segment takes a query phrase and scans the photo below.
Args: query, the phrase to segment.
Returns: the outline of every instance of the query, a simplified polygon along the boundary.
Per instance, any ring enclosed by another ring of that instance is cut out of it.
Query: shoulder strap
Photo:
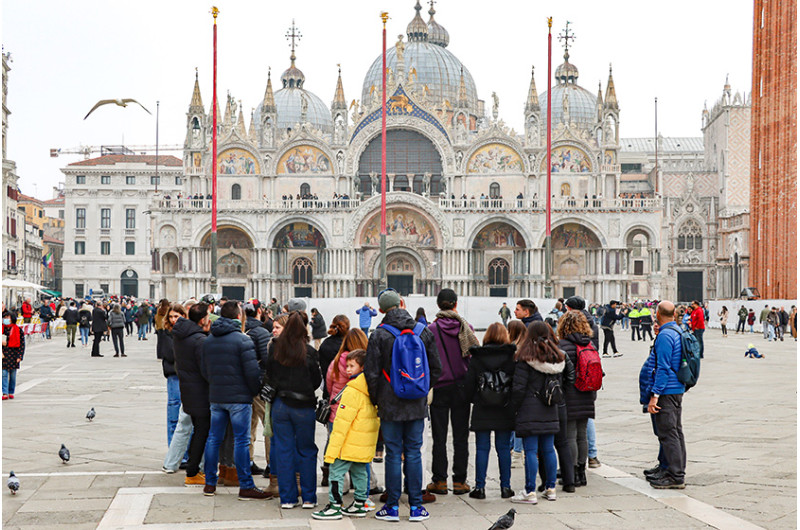
[[[423,331],[424,331],[425,327],[425,325],[420,322],[417,322],[413,329],[414,334],[418,336],[420,336]]]
[[[401,334],[400,330],[388,324],[383,323],[378,326],[378,327],[384,329],[388,331],[396,338]]]

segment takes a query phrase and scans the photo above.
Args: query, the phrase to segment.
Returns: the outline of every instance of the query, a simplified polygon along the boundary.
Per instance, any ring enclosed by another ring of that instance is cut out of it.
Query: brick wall
[[[750,284],[758,288],[763,298],[795,299],[797,295],[797,109],[797,0],[754,0],[753,68],[751,152],[751,185]]]

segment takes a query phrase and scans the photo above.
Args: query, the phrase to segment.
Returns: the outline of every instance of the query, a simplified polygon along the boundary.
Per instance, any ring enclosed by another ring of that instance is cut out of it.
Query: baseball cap
[[[299,298],[291,298],[287,304],[289,312],[301,311],[305,311],[307,306],[305,301]]]
[[[394,307],[399,307],[400,303],[400,296],[398,292],[393,289],[389,288],[381,292],[378,299],[379,307],[381,311],[385,312]]]

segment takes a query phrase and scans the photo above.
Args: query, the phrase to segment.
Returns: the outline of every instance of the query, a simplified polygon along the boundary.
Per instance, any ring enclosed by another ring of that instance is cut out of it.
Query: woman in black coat
[[[475,346],[470,349],[471,359],[469,368],[464,384],[464,396],[466,400],[473,403],[470,430],[475,431],[475,487],[469,494],[471,498],[485,499],[485,487],[492,430],[495,435],[495,448],[498,459],[502,499],[512,497],[514,492],[510,487],[511,465],[511,434],[514,428],[514,413],[507,405],[509,401],[515,366],[514,357],[516,345],[510,343],[507,329],[498,321],[489,326],[484,336],[482,347]],[[498,391],[487,387],[487,383],[507,381],[507,386],[502,384],[503,391]]]
[[[327,332],[329,336],[322,342],[319,348],[318,353],[320,368],[324,384],[329,366],[340,350],[342,343],[350,328],[350,323],[349,318],[344,315],[336,315],[332,321],[330,326]],[[323,398],[329,399],[329,390],[323,384]]]
[[[587,428],[588,418],[595,418],[595,409],[596,391],[579,391],[574,384],[565,384],[564,390],[567,412],[567,438],[574,460],[576,485],[581,486],[586,485],[586,477],[585,470],[588,454]],[[558,326],[559,346],[576,367],[578,367],[577,348],[589,345],[591,340],[592,332],[585,318],[581,313],[570,311],[562,317]]]
[[[555,500],[555,488],[557,461],[554,446],[554,436],[559,430],[558,406],[554,403],[547,405],[540,396],[546,384],[555,378],[559,378],[565,367],[565,356],[558,348],[552,328],[542,321],[534,321],[529,325],[526,337],[517,353],[511,401],[511,407],[516,413],[516,424],[515,429],[517,437],[522,438],[525,452],[525,489],[512,498],[512,502],[532,504],[537,504],[535,481],[538,468],[538,454],[542,455],[546,476],[544,497],[550,500]]]

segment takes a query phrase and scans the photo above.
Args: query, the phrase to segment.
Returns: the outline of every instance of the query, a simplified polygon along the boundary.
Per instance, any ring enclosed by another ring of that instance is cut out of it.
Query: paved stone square
[[[371,518],[326,523],[311,520],[309,510],[280,510],[278,501],[238,502],[235,489],[221,487],[215,497],[204,497],[198,488],[183,488],[184,473],[165,475],[159,471],[166,451],[166,384],[155,356],[155,336],[144,342],[128,337],[128,358],[114,358],[111,343],[102,343],[103,358],[91,359],[88,348],[65,349],[63,334],[50,341],[34,341],[29,347],[19,375],[15,400],[2,402],[4,477],[13,469],[23,484],[16,497],[3,490],[3,528],[187,528],[374,529],[397,527]],[[655,491],[642,479],[641,470],[654,464],[658,444],[638,401],[638,374],[650,343],[636,342],[617,330],[620,358],[604,359],[606,377],[597,402],[597,438],[602,467],[589,471],[589,484],[570,495],[559,490],[557,502],[540,501],[537,506],[519,505],[516,528],[612,528],[616,530],[648,528],[795,528],[797,524],[796,455],[796,400],[797,342],[766,343],[759,334],[721,338],[719,329],[706,331],[706,356],[699,385],[685,396],[683,420],[688,452],[687,487],[682,491]],[[496,462],[490,462],[486,501],[448,495],[427,506],[433,517],[420,525],[429,529],[484,529],[512,506],[500,498]],[[744,359],[747,342],[754,342],[766,359]],[[525,482],[522,469],[512,470],[512,487],[519,490]],[[67,444],[73,458],[63,465],[57,455],[61,443]],[[263,444],[256,441],[256,461],[264,463]],[[98,412],[91,424],[84,417],[90,406]],[[319,503],[327,503],[327,488],[318,488]],[[316,430],[320,451],[324,444],[324,429]],[[475,481],[472,453],[468,482]],[[401,501],[401,515],[407,518],[408,506]],[[374,466],[382,485],[383,468]],[[267,480],[259,477],[255,484],[266,487]],[[426,460],[430,467],[430,440]],[[406,519],[399,526],[411,526]]]

